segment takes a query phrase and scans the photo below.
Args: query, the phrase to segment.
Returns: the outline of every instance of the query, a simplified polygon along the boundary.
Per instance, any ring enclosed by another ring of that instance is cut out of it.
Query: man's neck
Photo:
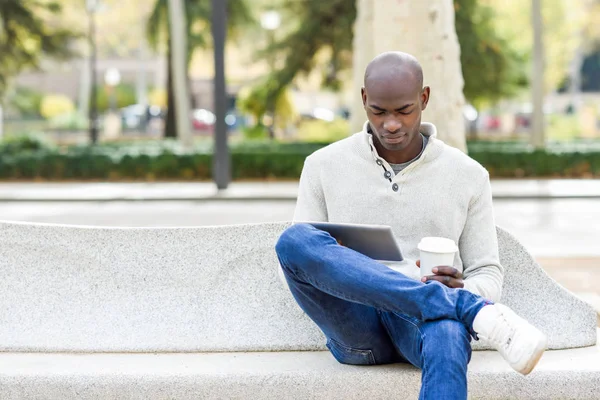
[[[420,133],[417,137],[406,149],[399,151],[390,151],[386,149],[381,145],[379,141],[375,135],[373,135],[373,142],[378,153],[381,157],[385,159],[388,163],[395,164],[402,164],[410,161],[417,157],[421,152],[423,148],[423,137]]]

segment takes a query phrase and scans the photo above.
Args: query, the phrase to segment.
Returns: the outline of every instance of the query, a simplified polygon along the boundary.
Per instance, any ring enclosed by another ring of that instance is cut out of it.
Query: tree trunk
[[[173,97],[175,101],[176,107],[174,115],[177,121],[177,134],[184,146],[189,149],[193,144],[191,133],[190,114],[190,102],[189,89],[187,86],[187,51],[186,22],[185,9],[183,0],[169,0],[169,20],[171,44],[171,74],[173,85]]]
[[[460,49],[455,27],[453,0],[357,0],[357,19],[355,24],[354,51],[354,81],[356,93],[352,116],[352,127],[354,132],[359,131],[366,118],[359,92],[359,88],[363,86],[364,70],[373,57],[385,51],[402,51],[412,54],[421,62],[424,71],[425,85],[431,87],[431,99],[422,120],[434,123],[438,129],[438,137],[448,144],[466,152],[465,125],[463,110],[465,102],[463,91],[464,83],[460,60]]]
[[[544,103],[544,73],[545,69],[543,35],[543,24],[541,8],[541,0],[532,0],[532,5],[531,12],[534,35],[533,54],[532,87],[533,116],[532,121],[531,143],[535,148],[540,149],[545,147],[545,126],[543,109]]]
[[[0,140],[2,140],[4,134],[3,121],[3,109],[1,101],[0,104]]]

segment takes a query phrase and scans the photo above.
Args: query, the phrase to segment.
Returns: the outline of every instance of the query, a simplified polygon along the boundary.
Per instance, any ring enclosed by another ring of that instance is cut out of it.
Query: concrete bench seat
[[[371,399],[417,398],[420,385],[420,371],[408,365],[375,366],[371,367],[340,365],[325,350],[299,352],[212,353],[102,354],[58,354],[12,353],[4,354],[0,360],[0,375],[3,399],[227,399],[305,399],[309,398],[358,400]],[[469,393],[472,398],[498,399],[525,399],[574,398],[597,399],[600,392],[600,366],[598,355],[600,348],[595,348],[596,355],[589,349],[554,350],[545,355],[534,373],[526,378],[516,374],[496,352],[480,351],[474,353],[469,370]]]
[[[339,365],[325,350],[323,335],[298,307],[278,279],[278,264],[273,248],[278,236],[290,223],[279,223],[197,228],[101,228],[0,222],[0,395],[0,399],[199,399],[247,398],[262,399],[301,398],[417,398],[420,371],[407,365],[364,367]],[[597,345],[596,314],[592,308],[550,279],[512,235],[498,228],[501,260],[507,270],[502,300],[549,335],[549,349],[533,374],[523,377],[509,369],[496,352],[475,351],[470,367],[470,396],[474,398],[596,399],[600,397],[600,350]],[[474,344],[476,351],[485,348],[481,343]]]

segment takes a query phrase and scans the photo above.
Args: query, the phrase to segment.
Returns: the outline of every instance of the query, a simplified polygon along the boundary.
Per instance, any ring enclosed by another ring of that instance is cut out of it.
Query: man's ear
[[[366,106],[366,92],[365,87],[362,87],[361,90],[361,94],[363,105],[364,106]]]
[[[424,110],[425,110],[428,104],[430,97],[430,87],[426,86],[427,87],[424,87],[421,93],[421,99],[420,97],[421,103],[421,109]]]

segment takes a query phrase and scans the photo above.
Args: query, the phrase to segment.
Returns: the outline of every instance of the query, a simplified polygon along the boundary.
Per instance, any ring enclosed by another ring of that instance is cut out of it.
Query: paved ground
[[[156,201],[175,200],[245,200],[250,199],[263,201],[285,199],[292,200],[296,198],[298,185],[297,181],[283,182],[234,182],[225,191],[218,191],[214,184],[210,182],[121,183],[0,183],[0,201],[60,201],[127,200],[152,200]],[[590,198],[600,198],[600,180],[492,180],[492,191],[495,199]]]

